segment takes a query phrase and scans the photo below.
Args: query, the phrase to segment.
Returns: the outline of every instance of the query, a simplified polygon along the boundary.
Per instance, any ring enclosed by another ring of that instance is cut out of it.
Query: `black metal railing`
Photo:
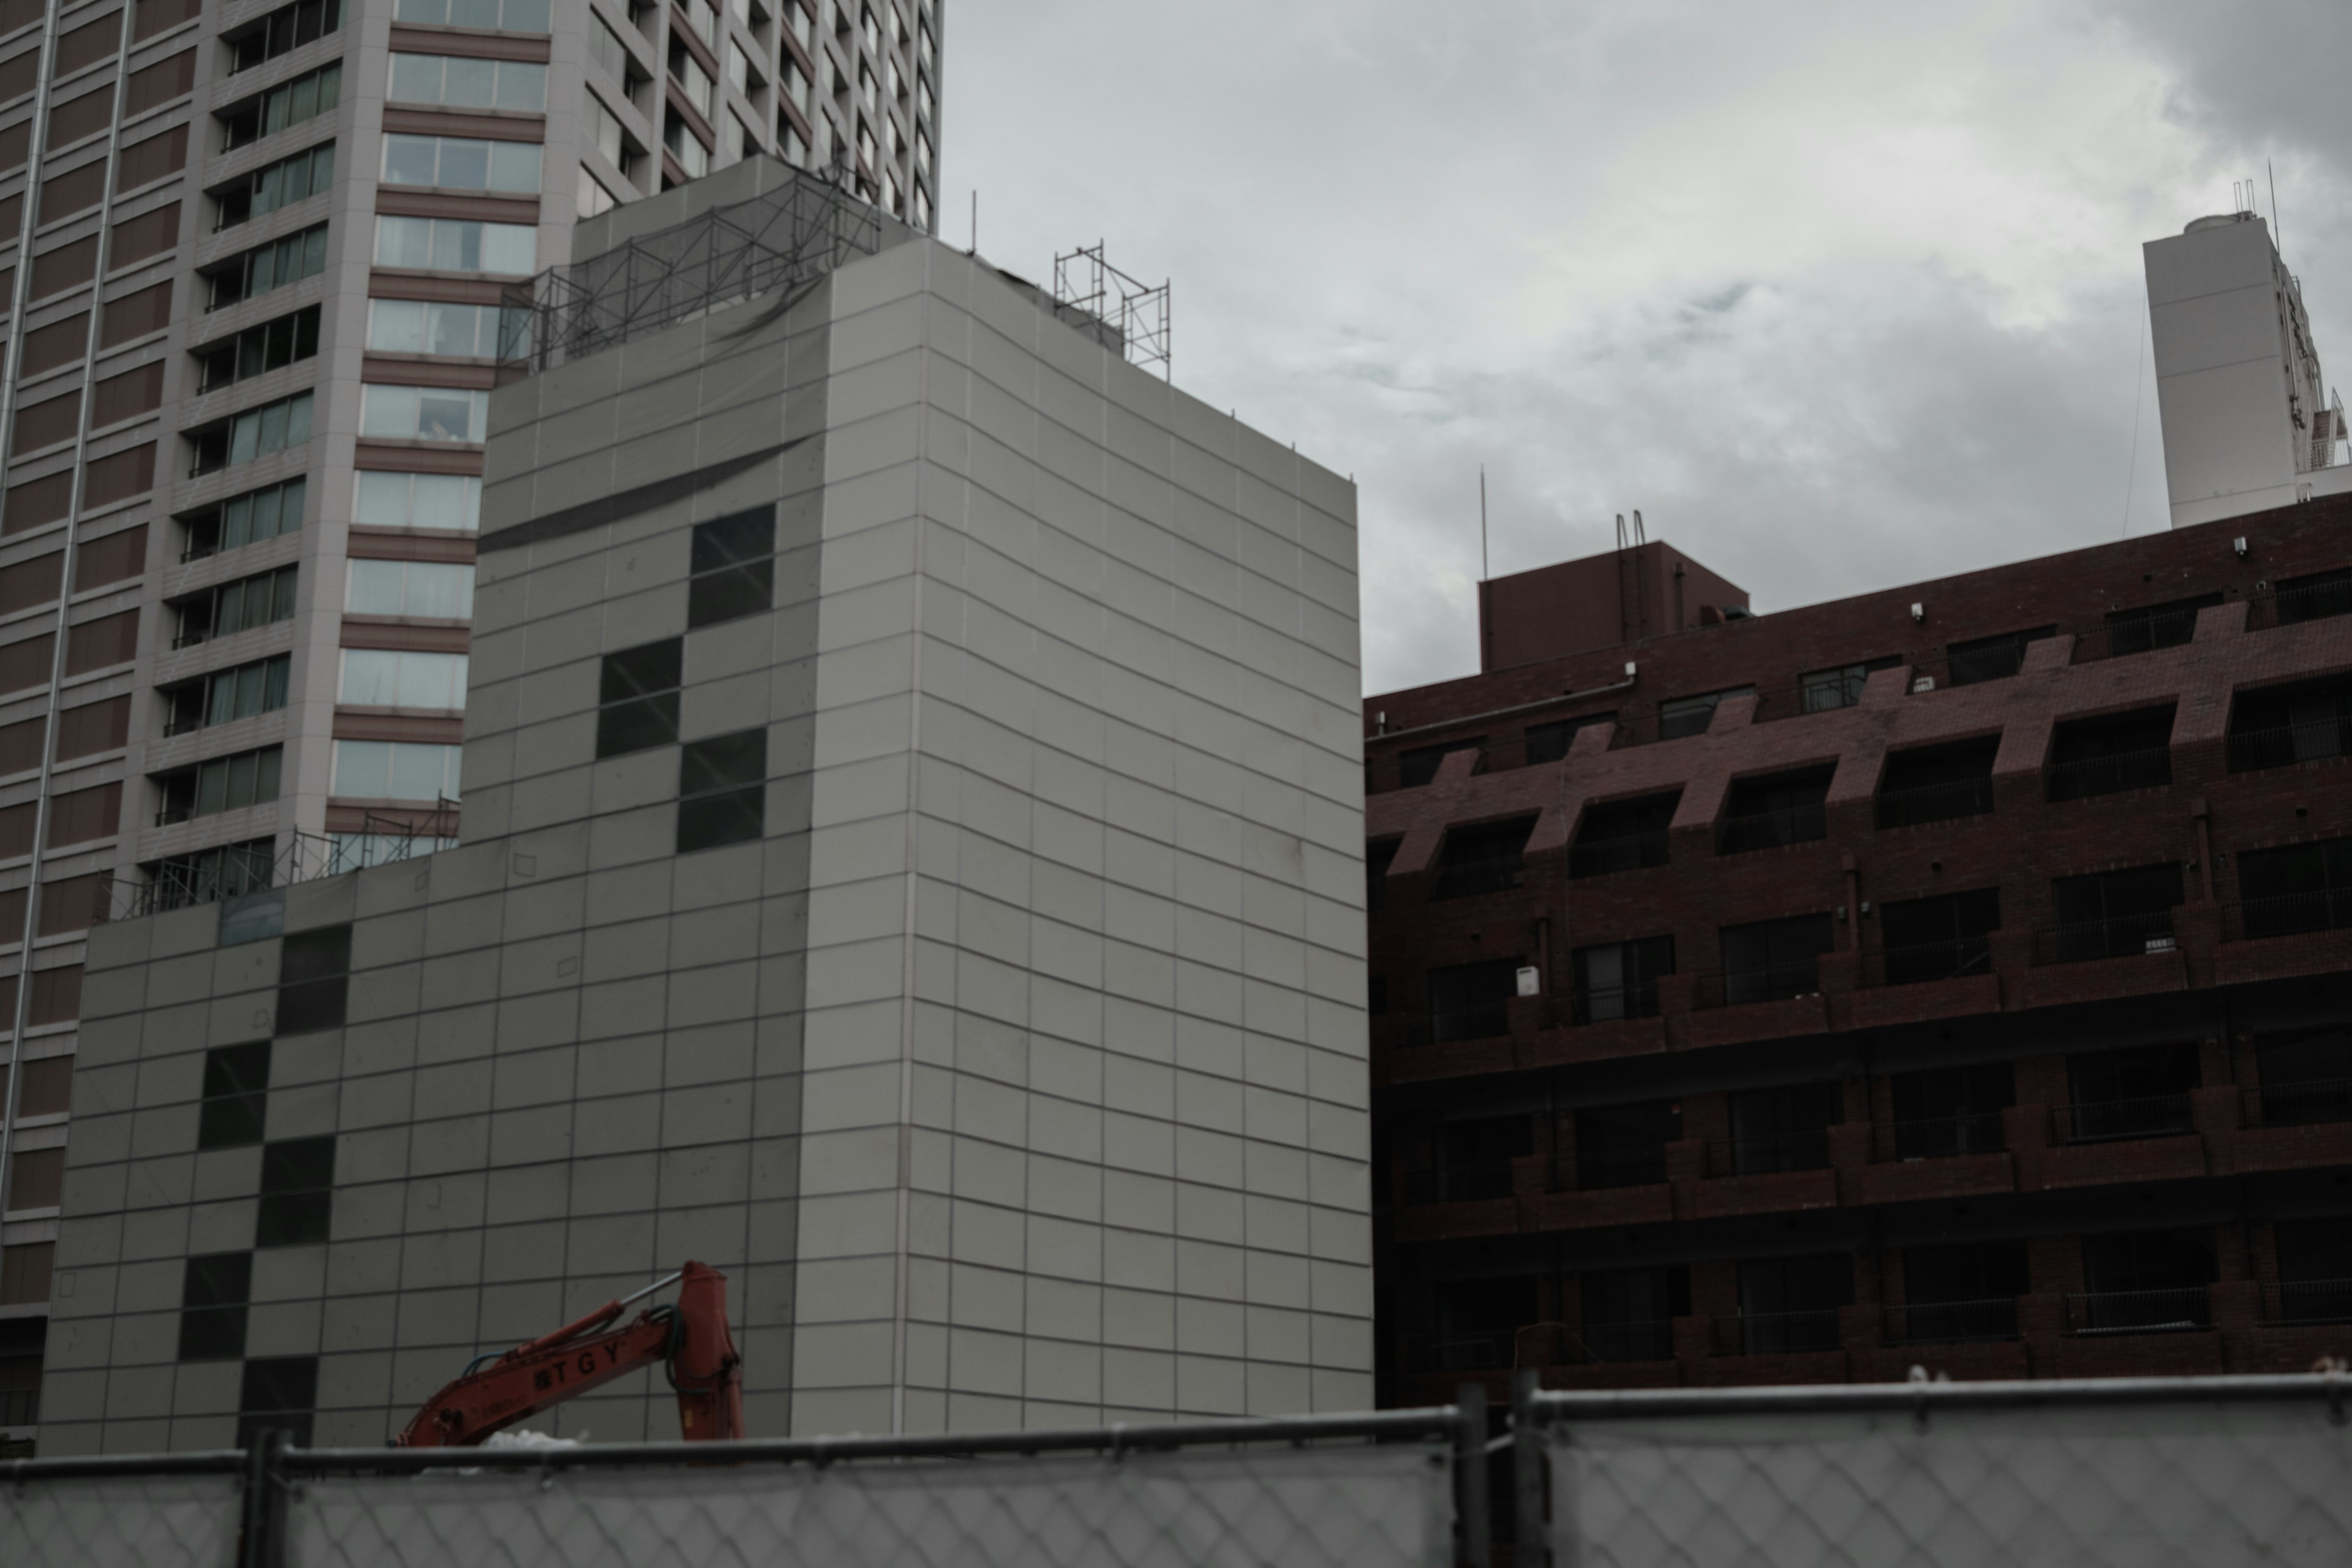
[[[1718,826],[1718,853],[1741,853],[1823,839],[1828,836],[1826,805],[1817,803],[1726,816]]]
[[[1824,1308],[1717,1318],[1714,1321],[1715,1354],[1730,1356],[1835,1351],[1842,1345],[1837,1308]]]
[[[2081,664],[2191,643],[2200,607],[2185,607],[2101,626],[2077,634],[2072,662]]]
[[[1884,1342],[1889,1345],[1996,1342],[2021,1339],[2017,1300],[2011,1297],[1959,1301],[1908,1303],[1884,1308]]]
[[[1873,1132],[1873,1157],[1884,1163],[1948,1158],[2003,1152],[2006,1148],[2003,1115],[1999,1110],[1982,1110],[1933,1118],[1902,1120],[1875,1126]]]
[[[2125,1140],[2177,1134],[2195,1131],[2191,1097],[2185,1092],[2055,1106],[2051,1109],[2051,1131],[2053,1142],[2071,1143]]]
[[[2250,597],[2247,629],[2256,630],[2352,614],[2352,579],[2330,574],[2331,579],[2281,590],[2273,590]]]
[[[2056,802],[2168,784],[2173,781],[2168,746],[2047,764],[2043,771],[2046,801]]]
[[[1694,990],[1694,1007],[1710,1008],[1782,1000],[1816,994],[1820,989],[1818,959],[1810,957],[1750,968],[1696,976]]]
[[[1706,1174],[1712,1178],[1830,1168],[1831,1159],[1827,1127],[1822,1127],[1769,1135],[1711,1141],[1706,1144]]]
[[[1569,855],[1569,875],[1574,879],[1669,864],[1669,834],[1664,828],[1637,834],[1579,842],[1570,847]]]
[[[1408,1171],[1403,1173],[1404,1201],[1407,1205],[1425,1205],[1507,1199],[1513,1195],[1513,1165],[1507,1161]]]
[[[1868,987],[1920,984],[1992,973],[1990,941],[1982,935],[1924,943],[1864,950],[1858,984]]]
[[[1579,1151],[1574,1156],[1555,1158],[1552,1164],[1550,1189],[1554,1191],[1596,1191],[1664,1184],[1668,1179],[1665,1149],[1662,1146],[1650,1149],[1628,1150]]]
[[[2319,716],[2307,721],[2258,729],[2233,729],[2227,737],[2228,765],[2231,772],[2255,771],[2345,756],[2352,753],[2352,717]]]
[[[2064,1298],[2063,1332],[2075,1337],[2196,1331],[2211,1327],[2210,1288],[2200,1285],[2167,1289],[2070,1294]]]
[[[2261,1288],[2260,1321],[2272,1326],[2315,1325],[2352,1323],[2352,1279],[2265,1282]]]
[[[1571,999],[1571,1020],[1577,1026],[1654,1016],[1661,1011],[1657,982],[1653,980],[1615,987],[1591,987],[1576,989]]]
[[[2171,909],[2160,910],[2115,916],[2105,920],[2038,929],[2032,935],[2032,963],[2039,966],[2170,952],[2176,947]]]
[[[2272,896],[2223,906],[2222,941],[2231,942],[2352,928],[2352,887]]]
[[[1874,798],[1875,826],[1883,830],[1991,813],[1993,809],[1993,792],[1990,777],[1881,790]]]
[[[2248,1127],[2306,1125],[2352,1121],[2352,1079],[2267,1084],[2242,1091],[2243,1119]]]

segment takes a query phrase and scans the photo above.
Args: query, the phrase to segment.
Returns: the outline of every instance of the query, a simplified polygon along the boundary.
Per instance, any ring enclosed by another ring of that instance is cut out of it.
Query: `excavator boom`
[[[722,1440],[743,1436],[740,1362],[727,1325],[724,1276],[691,1260],[672,1279],[681,1281],[677,1305],[648,1308],[623,1328],[612,1328],[634,1297],[618,1300],[553,1332],[510,1350],[478,1370],[469,1369],[429,1399],[394,1443],[404,1447],[478,1446],[491,1434],[642,1367],[664,1363],[678,1396],[682,1433],[688,1440]]]

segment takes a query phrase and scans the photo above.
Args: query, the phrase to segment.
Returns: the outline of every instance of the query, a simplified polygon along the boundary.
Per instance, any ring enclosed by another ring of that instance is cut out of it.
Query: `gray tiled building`
[[[838,174],[848,194],[922,229],[936,212],[943,0],[0,0],[0,1456],[34,1435],[89,928],[112,912],[164,909],[432,847],[453,837],[485,426],[505,289],[564,256],[571,227],[761,153]]]
[[[469,1356],[537,1333],[691,1257],[728,1273],[754,1433],[934,1429],[1368,1406],[1371,1352],[1353,486],[1139,370],[986,263],[894,226],[875,254],[504,386],[493,395],[467,721],[461,848],[93,931],[42,1414],[43,1453],[219,1446],[253,1422],[290,1424],[322,1442],[380,1442]],[[675,1433],[667,1391],[642,1375],[566,1407],[552,1425],[609,1439]],[[689,190],[616,214],[583,237],[613,239],[711,199]]]

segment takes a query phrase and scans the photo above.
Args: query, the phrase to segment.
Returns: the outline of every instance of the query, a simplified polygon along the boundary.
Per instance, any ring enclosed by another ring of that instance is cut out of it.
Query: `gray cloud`
[[[2352,16],[2305,0],[2215,8],[2189,0],[1913,7],[1839,0],[1493,0],[1435,7],[1406,0],[1255,6],[1234,0],[996,0],[956,6],[948,34],[945,237],[964,238],[966,190],[981,189],[980,247],[999,263],[1044,278],[1053,251],[1106,237],[1117,262],[1175,284],[1177,381],[1360,481],[1368,690],[1444,679],[1474,669],[1478,465],[1487,469],[1497,573],[1607,548],[1614,512],[1630,509],[1774,608],[2161,528],[2166,515],[2153,385],[2147,384],[2138,244],[2226,204],[2229,184],[2277,157],[2290,257],[2303,269],[2321,347],[2352,355],[2352,269],[2298,258],[2339,256],[2352,225],[2342,107],[2321,86]],[[2299,56],[2291,73],[2265,75],[2265,38]]]

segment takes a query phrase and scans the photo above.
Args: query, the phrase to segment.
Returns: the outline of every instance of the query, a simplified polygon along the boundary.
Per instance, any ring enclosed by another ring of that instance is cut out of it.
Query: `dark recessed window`
[[[211,1048],[205,1055],[197,1146],[205,1150],[243,1146],[261,1142],[265,1130],[268,1084],[270,1068],[271,1042],[266,1040]]]
[[[1582,1321],[1580,1334],[1582,1349],[1596,1361],[1609,1363],[1674,1360],[1673,1319],[1690,1315],[1691,1301],[1687,1267],[1674,1266],[1586,1272],[1580,1279]]]
[[[682,680],[683,638],[671,638],[604,656],[601,668],[596,755],[601,759],[676,743],[678,735],[679,689]]]
[[[352,934],[350,925],[344,924],[290,934],[283,942],[275,1031],[281,1036],[340,1027],[345,1017]]]
[[[295,1446],[309,1445],[316,1400],[318,1361],[316,1357],[278,1357],[248,1360],[244,1367],[236,1438],[237,1446],[249,1448],[265,1434],[272,1430],[285,1432]]]
[[[1828,1128],[1843,1121],[1843,1089],[1835,1081],[1779,1086],[1734,1093],[1728,1098],[1732,1134],[1728,1171],[1740,1174],[1826,1168],[1830,1163]],[[1725,1173],[1720,1162],[1715,1173]]]
[[[1528,726],[1524,737],[1525,761],[1530,764],[1561,760],[1567,755],[1577,732],[1587,728],[1615,725],[1616,713],[1612,710]]]
[[[1988,813],[1993,809],[1991,775],[2000,739],[1996,735],[1892,752],[1887,758],[1875,803],[1876,826],[1881,828],[1899,827]]]
[[[2111,656],[2120,656],[2190,643],[2200,610],[2223,602],[2219,592],[2109,613],[2105,617],[2107,651]]]
[[[2014,1103],[2014,1077],[2011,1064],[2001,1062],[1895,1074],[1891,1076],[1895,1154],[1901,1161],[1999,1152],[2006,1146],[2001,1110]]]
[[[1400,788],[1420,787],[1433,782],[1444,757],[1459,751],[1482,752],[1487,743],[1485,736],[1464,738],[1404,751],[1398,755]]]
[[[1679,802],[1680,791],[1591,805],[1584,810],[1570,854],[1570,877],[1581,878],[1668,864],[1670,856],[1669,826]]]
[[[1915,984],[1990,972],[1989,933],[2000,928],[1998,889],[1979,889],[1915,900],[1888,902],[1879,908],[1883,944],[1874,956],[1881,973],[1867,975],[1868,980],[1891,984]]]
[[[2212,1320],[2208,1289],[2217,1277],[2210,1230],[2137,1232],[2084,1237],[2081,1243],[2086,1294],[2067,1299],[2067,1328],[2070,1332],[2100,1334],[2174,1331],[2209,1326]]]
[[[328,1238],[331,1205],[336,1139],[331,1135],[268,1143],[264,1146],[260,1201],[256,1237],[257,1247],[274,1247],[321,1242]]]
[[[1887,656],[1862,662],[1803,674],[1800,681],[1801,710],[1808,714],[1859,705],[1870,673],[1903,665],[1903,656]]]
[[[1819,990],[1817,957],[1833,947],[1832,917],[1827,911],[1721,928],[1721,1001],[1727,1005],[1780,1000],[1813,994]]]
[[[2059,1130],[2073,1140],[2125,1139],[2185,1132],[2194,1129],[2191,1094],[2200,1082],[2200,1049],[2195,1044],[2186,1042],[2072,1054],[2066,1058],[2071,1104]]]
[[[2056,636],[2055,625],[1948,644],[1948,683],[1955,687],[2012,677],[2021,670],[2027,645]]]
[[[2253,1099],[2261,1125],[2300,1124],[2352,1121],[2352,1034],[2341,1026],[2257,1036],[2256,1040],[2258,1093]],[[2352,1270],[2343,1278],[2352,1280]]]
[[[763,835],[767,731],[758,728],[689,743],[681,748],[677,847],[680,853],[759,838]]]
[[[2036,962],[2063,963],[2171,951],[2175,942],[2171,910],[2184,901],[2182,867],[2178,861],[2053,879],[2056,928],[2037,937]]]
[[[1576,1187],[1580,1191],[1657,1184],[1667,1181],[1666,1144],[1683,1138],[1682,1110],[1679,1101],[1659,1100],[1579,1110],[1574,1116]]]
[[[2273,1226],[2279,1273],[2274,1309],[2268,1314],[2273,1321],[2341,1324],[2352,1321],[2352,1217],[2340,1215],[2325,1218],[2278,1222]]]
[[[1378,913],[1384,908],[1386,884],[1390,868],[1402,844],[1402,838],[1391,838],[1367,843],[1365,868],[1368,913]]]
[[[1441,900],[1505,890],[1521,886],[1525,872],[1524,848],[1538,818],[1531,816],[1448,829],[1438,860],[1431,899]]]
[[[1754,695],[1755,689],[1751,684],[1663,701],[1659,708],[1659,731],[1661,739],[1678,738],[1705,732],[1709,727],[1717,707],[1727,698]]]
[[[2352,927],[2352,837],[2336,838],[2240,853],[2237,860],[2242,935],[2252,938]]]
[[[245,1354],[252,1255],[238,1252],[191,1257],[185,1260],[178,1356],[183,1361],[237,1359]]]
[[[2063,721],[2055,726],[2045,779],[2046,799],[2059,801],[2166,784],[2171,782],[2169,743],[2176,705],[2168,703],[2122,713]]]
[[[1426,974],[1431,1041],[1437,1043],[1493,1037],[1509,1033],[1508,1003],[1517,994],[1517,973],[1523,960],[1511,957],[1432,969]]]
[[[692,536],[688,626],[692,628],[721,623],[767,610],[772,606],[775,514],[772,504],[695,525]]]
[[[1734,781],[1729,789],[1719,840],[1720,853],[1736,853],[1821,839],[1827,837],[1826,796],[1835,772],[1834,763],[1819,767]]]
[[[2229,764],[2232,772],[2289,765],[2297,763],[2352,755],[2352,679],[2339,676],[2240,692],[2233,702],[2228,738]]]
[[[1659,1012],[1657,979],[1675,971],[1673,937],[1663,935],[1640,940],[1578,948],[1571,953],[1575,1018],[1580,1024],[1654,1016]]]
[[[1760,1354],[1836,1350],[1840,1345],[1839,1308],[1853,1303],[1853,1260],[1849,1254],[1828,1254],[1807,1257],[1759,1259],[1738,1265],[1739,1317],[1729,1326],[1738,1331],[1737,1344],[1718,1343],[1717,1350],[1730,1353]]]
[[[2284,625],[2352,614],[2352,568],[2343,568],[2277,582],[2274,585],[2277,621]]]

